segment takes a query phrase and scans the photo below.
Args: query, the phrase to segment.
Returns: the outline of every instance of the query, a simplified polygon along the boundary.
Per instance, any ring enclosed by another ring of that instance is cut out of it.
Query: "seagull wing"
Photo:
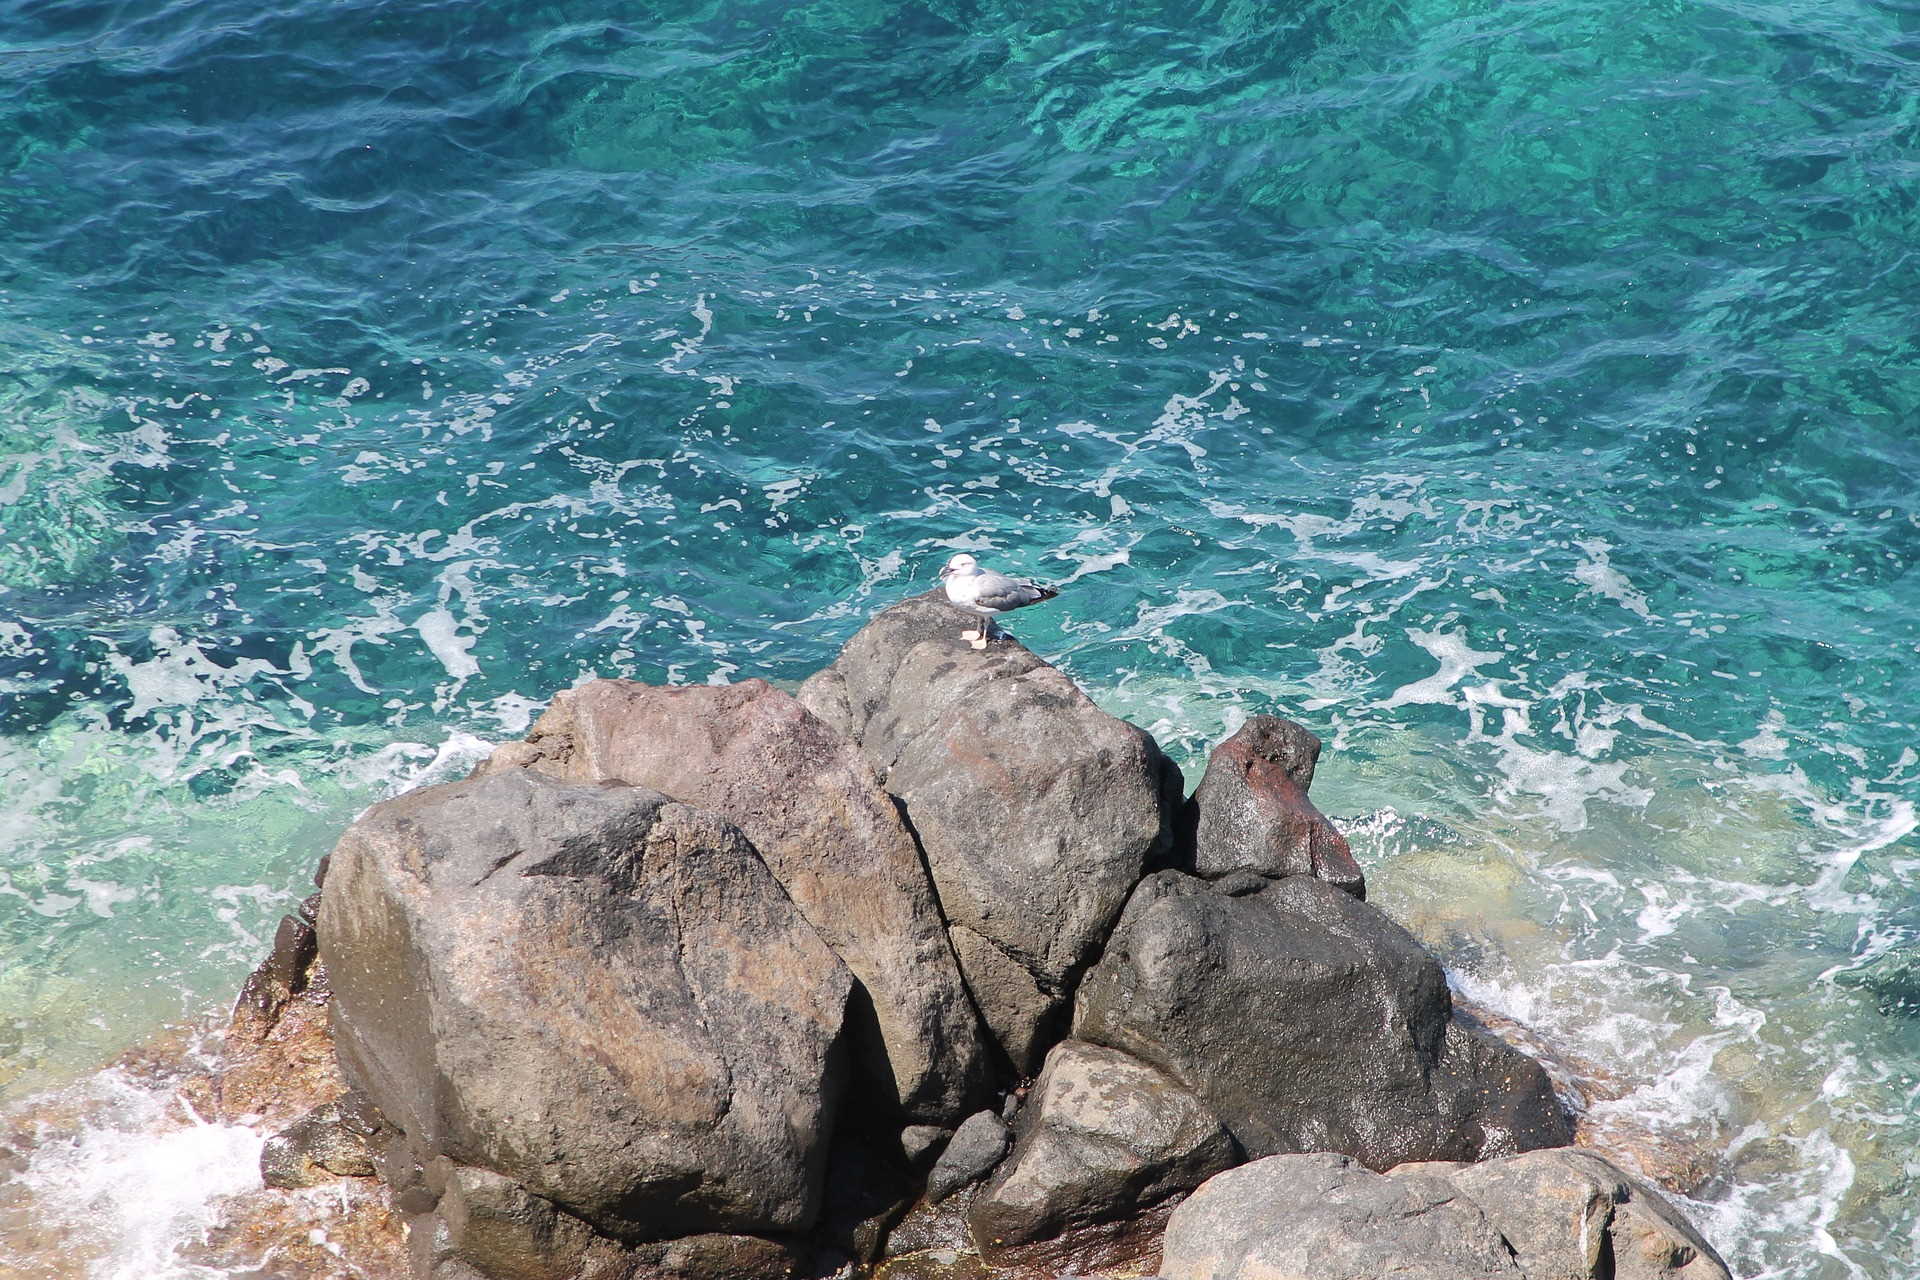
[[[978,576],[979,588],[974,602],[980,607],[998,612],[1004,612],[1057,597],[1058,591],[1031,583],[1018,581],[998,572],[984,571]]]

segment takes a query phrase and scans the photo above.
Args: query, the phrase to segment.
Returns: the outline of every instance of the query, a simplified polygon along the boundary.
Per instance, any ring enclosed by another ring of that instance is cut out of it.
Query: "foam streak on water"
[[[879,604],[919,589],[956,549],[1069,587],[1015,631],[1191,765],[1250,713],[1290,713],[1328,740],[1315,797],[1349,826],[1375,893],[1444,957],[1461,989],[1613,1073],[1601,1110],[1702,1154],[1697,1205],[1744,1274],[1898,1280],[1920,1269],[1910,1152],[1920,1134],[1920,860],[1914,807],[1920,646],[1916,214],[1920,30],[1902,4],[1679,5],[1629,14],[1589,1],[1261,6],[678,3],[619,19],[585,3],[184,2],[160,7],[40,4],[0,22],[0,1045],[0,1096],[10,1103],[86,1075],[162,1025],[220,1008],[344,821],[398,784],[443,777],[530,722],[551,692],[593,673],[678,682],[805,677]]]

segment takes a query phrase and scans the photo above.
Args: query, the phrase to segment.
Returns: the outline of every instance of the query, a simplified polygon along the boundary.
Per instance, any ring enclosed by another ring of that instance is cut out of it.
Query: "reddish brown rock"
[[[1364,878],[1346,840],[1307,798],[1321,746],[1319,740],[1302,726],[1277,716],[1255,716],[1213,752],[1202,780],[1188,804],[1186,823],[1191,832],[1193,868],[1201,877],[1214,880],[1239,871],[1250,871],[1271,879],[1308,874],[1364,899]]]

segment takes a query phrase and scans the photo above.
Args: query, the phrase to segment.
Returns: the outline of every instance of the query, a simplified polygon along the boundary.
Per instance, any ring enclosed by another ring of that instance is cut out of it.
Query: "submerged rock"
[[[722,819],[641,788],[567,784],[524,769],[425,789],[376,805],[350,827],[332,854],[319,915],[321,951],[333,979],[335,1040],[347,1075],[422,1153],[498,1174],[617,1238],[640,1241],[710,1231],[755,1233],[807,1227],[817,1213],[831,1125],[846,1077],[840,1036],[852,978],[782,892],[747,840]]]
[[[1365,880],[1346,840],[1307,798],[1321,746],[1319,740],[1302,726],[1274,715],[1257,715],[1213,751],[1202,779],[1189,803],[1184,822],[1192,834],[1193,870],[1207,880],[1246,870],[1273,879],[1294,875],[1310,875],[1365,899]]]
[[[1017,1073],[1032,1072],[1058,1033],[1074,981],[1095,955],[1133,886],[1171,847],[1172,819],[1181,801],[1180,772],[1145,732],[1100,710],[1066,676],[1008,637],[977,653],[958,635],[971,619],[932,594],[889,607],[849,640],[836,662],[803,685],[799,700],[857,742],[888,791],[902,802],[925,853],[963,973],[980,1011]]]
[[[1074,1035],[1130,1054],[1161,1069],[1205,1101],[1250,1157],[1309,1151],[1342,1152],[1377,1170],[1417,1160],[1462,1160],[1570,1140],[1570,1128],[1543,1071],[1529,1058],[1464,1028],[1450,1031],[1451,999],[1440,967],[1411,937],[1380,912],[1323,882],[1303,875],[1275,881],[1249,875],[1220,888],[1173,870],[1147,877],[1133,896],[1099,963],[1080,987]]]
[[[851,970],[866,996],[854,1028],[871,1075],[892,1093],[894,1106],[911,1120],[953,1124],[984,1098],[990,1080],[989,1045],[964,986],[914,837],[857,747],[784,693],[757,679],[730,686],[667,688],[620,680],[597,680],[557,694],[524,742],[503,746],[482,769],[484,773],[519,764],[575,781],[620,781],[652,789],[720,815],[744,832],[798,908]]]

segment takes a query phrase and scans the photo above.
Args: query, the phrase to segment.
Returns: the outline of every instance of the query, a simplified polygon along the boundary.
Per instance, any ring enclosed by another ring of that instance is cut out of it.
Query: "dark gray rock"
[[[956,1260],[975,1256],[966,1218],[979,1184],[975,1183],[961,1188],[936,1204],[922,1197],[888,1234],[882,1252],[888,1263],[880,1273],[890,1279],[897,1275],[928,1276],[930,1280],[956,1280],[967,1275],[964,1265],[956,1272]],[[900,1259],[913,1259],[905,1264]]]
[[[1728,1270],[1704,1239],[1663,1198],[1592,1153],[1564,1149],[1539,1151],[1473,1165],[1437,1162],[1405,1165],[1381,1176],[1346,1157],[1328,1153],[1271,1157],[1213,1177],[1174,1211],[1165,1234],[1162,1272],[1170,1280],[1368,1280],[1383,1276],[1417,1276],[1424,1280],[1728,1280]]]
[[[915,1125],[904,1128],[899,1136],[902,1151],[912,1168],[923,1171],[930,1168],[952,1136],[952,1130],[936,1126]]]
[[[1377,1170],[1408,1161],[1469,1159],[1525,1142],[1568,1141],[1571,1132],[1543,1070],[1522,1055],[1460,1051],[1475,1042],[1449,1036],[1451,999],[1440,968],[1403,929],[1363,902],[1317,879],[1297,875],[1231,897],[1184,873],[1169,871],[1147,877],[1133,896],[1100,961],[1081,984],[1074,1035],[1125,1052],[1166,1072],[1205,1101],[1251,1158],[1308,1150],[1342,1152]]]
[[[810,1273],[819,1276],[875,1262],[887,1235],[918,1197],[925,1165],[916,1167],[901,1133],[881,1123],[879,1115],[868,1113],[865,1124],[860,1116],[851,1114],[836,1128],[826,1179],[826,1199],[820,1219],[810,1234]]]
[[[1277,716],[1255,716],[1214,751],[1185,816],[1193,838],[1193,870],[1203,878],[1214,879],[1244,870],[1276,879],[1292,875],[1311,875],[1364,899],[1365,880],[1346,840],[1307,798],[1321,744],[1306,728]]]
[[[1546,1280],[1524,1274],[1480,1208],[1439,1172],[1419,1165],[1387,1176],[1372,1173],[1344,1155],[1321,1153],[1271,1157],[1225,1172],[1208,1181],[1173,1212],[1164,1239],[1161,1272],[1169,1280],[1374,1280],[1389,1276],[1436,1280]]]
[[[230,1035],[240,1043],[260,1041],[277,1022],[288,1002],[306,989],[317,954],[317,935],[303,903],[301,914],[283,916],[277,928],[274,944],[267,958],[247,977],[232,1014]]]
[[[613,1251],[587,1224],[559,1210],[554,1204],[531,1194],[513,1179],[483,1169],[455,1166],[433,1211],[426,1219],[416,1221],[411,1230],[416,1275],[441,1280],[468,1270],[490,1280],[576,1280],[592,1253]]]
[[[1095,954],[1132,887],[1146,868],[1167,853],[1182,789],[1178,771],[1146,733],[1099,710],[1066,676],[1008,637],[977,653],[958,635],[973,619],[931,593],[885,609],[847,643],[835,663],[803,686],[799,701],[855,739],[889,791],[903,802],[924,850],[966,980],[983,1016],[1018,1073],[1032,1072],[1054,1037],[1074,980]]]
[[[374,1174],[373,1139],[378,1130],[349,1104],[337,1100],[319,1105],[265,1141],[260,1159],[263,1182],[270,1187],[289,1189],[314,1185],[343,1176],[370,1176]]]
[[[662,1242],[625,1246],[596,1232],[555,1205],[529,1193],[515,1181],[484,1170],[454,1166],[435,1210],[412,1221],[409,1232],[414,1274],[422,1280],[654,1280],[789,1280],[801,1266],[800,1252],[791,1240],[703,1232]]]
[[[1072,1229],[1124,1219],[1192,1188],[1239,1161],[1236,1144],[1202,1102],[1161,1072],[1115,1050],[1068,1039],[1053,1049],[1020,1117],[1014,1151],[974,1199],[969,1217],[974,1239],[985,1253],[1056,1237]]]
[[[1571,1119],[1555,1097],[1550,1075],[1538,1060],[1479,1026],[1478,1021],[1456,1015],[1447,1024],[1440,1062],[1442,1070],[1465,1087],[1467,1106],[1483,1137],[1474,1159],[1483,1160],[1547,1148],[1566,1147],[1573,1139]]]
[[[983,1110],[969,1117],[958,1128],[928,1175],[926,1198],[929,1203],[938,1204],[961,1188],[979,1182],[1006,1154],[1010,1140],[1009,1128],[994,1111]]]
[[[624,780],[715,813],[742,829],[804,915],[853,972],[864,992],[853,1030],[862,1063],[910,1119],[952,1125],[983,1100],[990,1084],[990,1044],[961,978],[919,849],[896,806],[854,743],[823,723],[788,695],[756,679],[729,686],[660,687],[620,680],[595,680],[558,694],[524,741],[503,746],[483,768],[484,773],[519,764],[574,781]]]
[[[830,1130],[847,1075],[841,1028],[853,980],[773,879],[746,838],[718,817],[640,788],[569,784],[520,769],[423,790],[376,805],[351,826],[332,854],[320,911],[321,953],[334,981],[333,1030],[342,1068],[427,1164],[438,1158],[497,1173],[614,1236],[636,1241],[707,1231],[754,1234],[807,1227],[817,1214]]]
[[[1450,1180],[1478,1204],[1491,1224],[1504,1236],[1528,1280],[1570,1280],[1604,1276],[1619,1280],[1728,1280],[1726,1263],[1669,1201],[1601,1157],[1585,1150],[1538,1151],[1456,1169]]]

